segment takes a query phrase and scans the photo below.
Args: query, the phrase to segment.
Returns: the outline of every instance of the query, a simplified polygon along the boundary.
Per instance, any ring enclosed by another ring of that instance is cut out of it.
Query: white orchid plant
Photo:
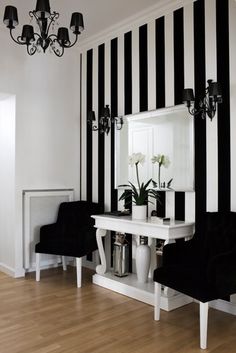
[[[140,153],[134,153],[130,156],[129,157],[129,165],[136,168],[137,187],[132,183],[129,181],[128,183],[130,184],[120,185],[122,187],[128,187],[131,189],[132,195],[132,202],[133,202],[137,205],[144,205],[150,202],[149,197],[159,200],[159,196],[157,192],[157,191],[150,189],[149,186],[152,181],[152,179],[148,180],[148,181],[145,185],[142,181],[142,183],[140,183],[138,166],[139,164],[143,165],[145,161],[145,155],[139,152]],[[120,197],[119,200],[125,200],[127,196],[125,192],[125,190]]]
[[[168,168],[170,164],[170,161],[168,156],[167,155],[159,154],[158,155],[154,155],[151,160],[153,164],[157,163],[158,165],[158,187],[161,188],[161,166]],[[157,186],[157,183],[153,182],[154,185]]]

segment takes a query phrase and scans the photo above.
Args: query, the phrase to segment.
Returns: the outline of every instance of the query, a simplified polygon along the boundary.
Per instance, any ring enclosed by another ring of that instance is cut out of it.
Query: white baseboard
[[[231,302],[223,301],[225,300],[217,299],[219,300],[212,301],[209,305],[209,306],[218,310],[226,312],[233,315],[236,315],[236,304]]]
[[[26,276],[25,275],[25,270],[23,268],[19,269],[15,269],[10,267],[7,265],[3,263],[0,263],[0,271],[14,278],[18,278]]]

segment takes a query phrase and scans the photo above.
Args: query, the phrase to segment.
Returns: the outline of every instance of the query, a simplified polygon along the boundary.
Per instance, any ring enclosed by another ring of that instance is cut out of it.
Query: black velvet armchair
[[[155,284],[155,299],[154,320],[160,320],[160,307],[161,285],[166,286],[194,298],[200,302],[200,348],[205,349],[207,345],[208,302],[231,295],[236,292],[236,213],[232,212],[215,212],[211,213],[206,213],[203,217],[203,224],[192,240],[181,243],[167,244],[163,250],[163,262],[162,267],[155,269],[153,277]]]
[[[92,252],[97,249],[96,236],[96,230],[94,227],[94,222],[90,215],[103,213],[103,206],[98,204],[85,201],[76,201],[74,202],[65,202],[60,204],[56,223],[42,226],[40,229],[40,242],[36,244],[35,248],[36,258],[36,281],[40,281],[40,253],[47,254],[61,255],[63,259],[63,269],[66,269],[65,256],[76,257],[77,281],[77,287],[81,287],[82,257]]]

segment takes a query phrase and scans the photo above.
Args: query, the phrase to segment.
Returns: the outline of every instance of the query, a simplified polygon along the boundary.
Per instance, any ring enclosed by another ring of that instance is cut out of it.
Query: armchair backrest
[[[203,234],[204,238],[200,240],[202,240],[202,249],[207,257],[211,257],[216,255],[222,253],[232,250],[236,245],[236,212],[206,212],[204,219],[204,227]]]
[[[61,229],[63,234],[64,231],[70,234],[72,234],[77,231],[78,227],[89,226],[93,227],[94,221],[91,217],[91,215],[96,214],[100,214],[104,212],[103,206],[99,204],[86,201],[76,201],[74,202],[65,202],[60,204],[58,213],[57,222]]]

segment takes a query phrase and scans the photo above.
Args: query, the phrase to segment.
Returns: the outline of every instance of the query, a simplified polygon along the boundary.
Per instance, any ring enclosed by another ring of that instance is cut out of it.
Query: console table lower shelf
[[[127,296],[132,298],[154,306],[154,282],[150,278],[147,283],[138,283],[136,274],[130,274],[125,277],[119,277],[115,276],[112,272],[107,272],[101,275],[97,274],[93,275],[93,283],[100,286],[105,288]],[[192,303],[193,299],[187,296],[177,292],[175,294],[166,296],[163,289],[161,297],[161,309],[166,311],[170,311],[187,304]]]

